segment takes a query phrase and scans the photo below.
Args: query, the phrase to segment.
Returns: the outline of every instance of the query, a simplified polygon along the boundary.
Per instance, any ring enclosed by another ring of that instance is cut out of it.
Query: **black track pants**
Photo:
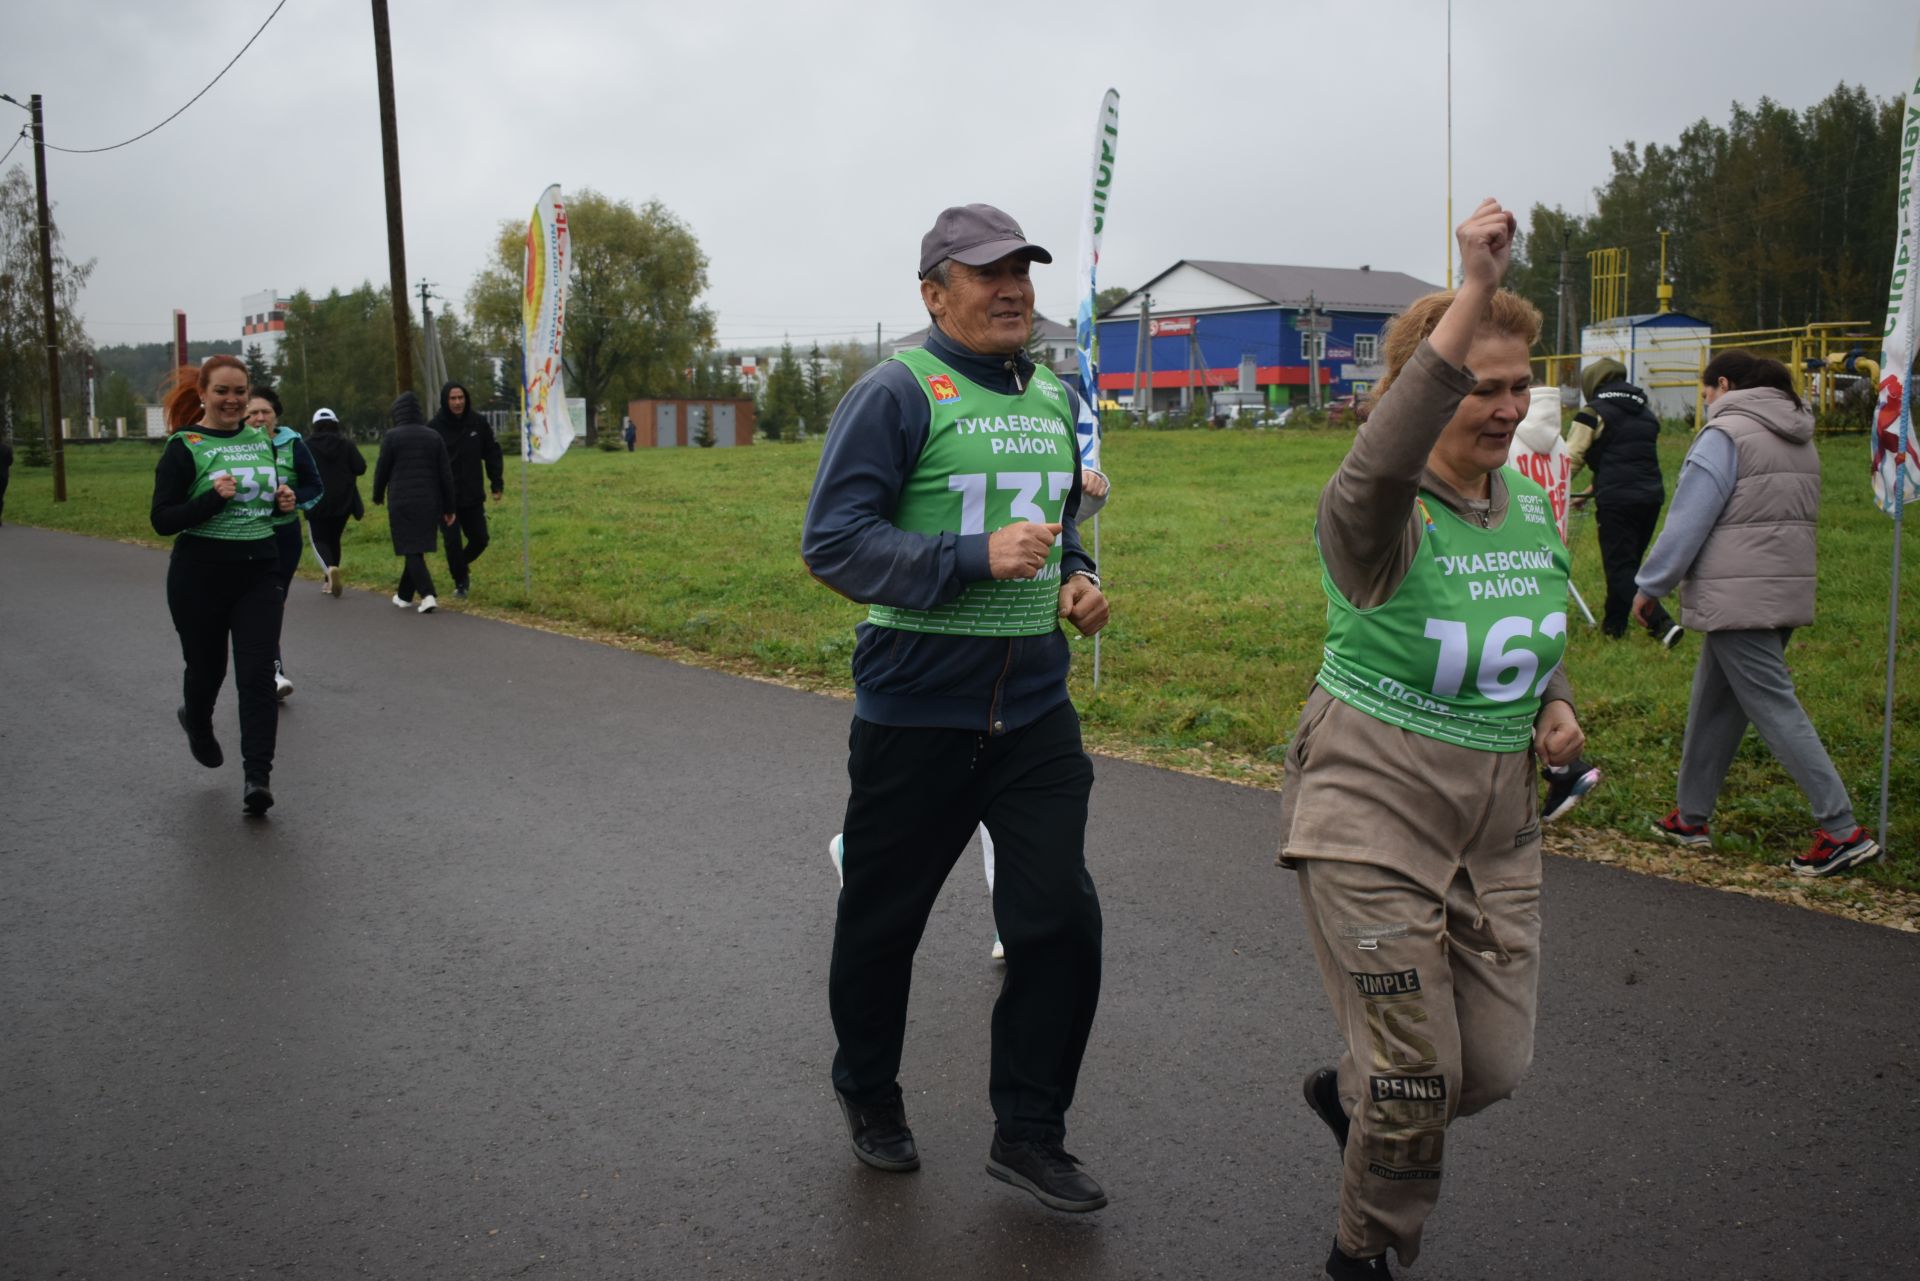
[[[167,583],[168,602],[185,663],[183,694],[191,723],[210,727],[217,698],[227,673],[227,653],[231,645],[239,712],[242,756],[247,776],[268,776],[272,769],[277,731],[278,704],[273,682],[273,665],[279,637],[284,600],[276,560],[266,559],[230,562],[193,560],[175,556],[170,561]]]
[[[485,503],[458,507],[454,525],[441,527],[449,571],[458,588],[469,584],[469,565],[483,554],[490,542]]]
[[[1101,978],[1101,911],[1082,851],[1093,768],[1081,745],[1078,717],[1068,702],[1028,726],[996,737],[962,730],[889,727],[854,718],[850,734],[850,796],[844,825],[845,861],[829,978],[829,1003],[838,1044],[832,1072],[836,1088],[856,1103],[874,1103],[897,1093],[914,954],[940,889],[979,821],[985,821],[997,849],[993,912],[1007,955],[1002,989],[992,1015],[989,1096],[1001,1133],[1008,1138],[1061,1138],[1097,1005]]]
[[[307,522],[309,535],[317,558],[324,569],[341,565],[341,541],[349,516],[344,513],[337,516],[309,516]]]
[[[1607,591],[1602,623],[1603,632],[1615,638],[1624,634],[1631,620],[1631,607],[1636,593],[1635,578],[1658,523],[1661,504],[1622,505],[1611,503],[1596,503],[1597,535],[1607,583]],[[1656,601],[1649,630],[1654,637],[1663,637],[1674,623],[1663,607]]]
[[[436,595],[432,578],[428,570],[424,554],[407,554],[403,559],[403,571],[395,593],[403,600],[412,600],[416,593],[422,597]]]

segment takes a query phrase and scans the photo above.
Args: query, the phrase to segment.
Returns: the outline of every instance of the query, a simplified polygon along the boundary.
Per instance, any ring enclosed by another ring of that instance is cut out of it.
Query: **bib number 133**
[[[1522,643],[1536,636],[1533,619],[1523,616],[1507,616],[1490,625],[1481,644],[1475,687],[1481,696],[1495,703],[1514,702],[1530,694],[1537,697],[1543,692],[1552,672],[1540,673],[1540,655]],[[1426,621],[1425,636],[1439,643],[1439,653],[1432,690],[1437,697],[1458,698],[1467,679],[1470,656],[1469,629],[1465,621],[1433,618]],[[1539,622],[1537,636],[1543,640],[1566,636],[1567,617],[1563,611],[1550,614]]]

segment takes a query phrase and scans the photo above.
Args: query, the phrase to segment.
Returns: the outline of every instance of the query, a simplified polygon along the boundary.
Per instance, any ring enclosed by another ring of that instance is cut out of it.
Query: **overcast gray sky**
[[[1398,269],[1438,283],[1446,268],[1446,7],[1443,0],[1039,3],[726,0],[391,0],[409,271],[461,302],[503,218],[524,219],[547,182],[667,205],[694,229],[711,260],[709,296],[726,346],[893,334],[923,324],[914,279],[919,239],[941,206],[981,199],[1005,207],[1057,261],[1037,271],[1040,309],[1070,318],[1077,221],[1099,97],[1110,84],[1121,92],[1121,142],[1101,283],[1136,285],[1183,257]],[[236,338],[243,296],[264,289],[325,291],[388,278],[370,6],[362,0],[290,0],[251,50],[200,102],[150,139],[96,156],[50,154],[50,186],[70,253],[98,260],[82,305],[99,343],[164,340],[172,308],[185,308],[195,338]],[[1523,211],[1536,201],[1584,210],[1621,142],[1670,141],[1701,115],[1724,123],[1731,101],[1812,105],[1845,79],[1886,98],[1907,88],[1918,13],[1912,0],[1826,0],[1815,13],[1737,0],[1620,0],[1600,7],[1525,0],[1455,0],[1453,20],[1453,185],[1456,217],[1488,193]],[[49,141],[76,148],[118,143],[171,113],[211,78],[273,9],[274,0],[60,0],[25,14],[19,0],[0,59],[0,92],[46,95]]]

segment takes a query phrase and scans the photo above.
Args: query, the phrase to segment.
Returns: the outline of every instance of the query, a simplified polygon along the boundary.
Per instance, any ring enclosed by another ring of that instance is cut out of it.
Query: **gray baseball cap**
[[[1028,242],[1017,222],[1000,210],[989,205],[977,203],[945,209],[937,218],[931,230],[923,237],[919,273],[922,278],[937,264],[949,258],[969,266],[983,266],[1023,251],[1029,259],[1050,264],[1053,257],[1046,249]]]

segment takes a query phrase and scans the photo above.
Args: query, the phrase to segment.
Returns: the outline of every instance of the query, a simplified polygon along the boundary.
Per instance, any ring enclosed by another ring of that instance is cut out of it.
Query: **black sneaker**
[[[455,598],[464,600],[468,597],[469,591],[467,584],[457,584],[455,590]]]
[[[1108,1198],[1098,1183],[1058,1141],[1030,1140],[1011,1142],[1003,1140],[996,1127],[985,1169],[991,1176],[1027,1191],[1047,1207],[1066,1212],[1088,1212],[1108,1205]]]
[[[1860,827],[1856,826],[1852,833],[1844,839],[1833,838],[1823,830],[1817,831],[1815,842],[1808,852],[1791,860],[1786,866],[1797,876],[1820,878],[1832,875],[1876,861],[1881,857],[1882,850],[1879,844]]]
[[[246,778],[243,794],[243,806],[247,813],[253,815],[262,815],[274,805],[275,801],[266,778],[258,775],[250,775]]]
[[[1337,1072],[1330,1068],[1320,1068],[1309,1074],[1303,1085],[1303,1092],[1307,1105],[1327,1126],[1334,1136],[1338,1149],[1344,1154],[1350,1127],[1350,1120],[1343,1108],[1338,1095]]]
[[[1683,639],[1685,634],[1684,629],[1678,624],[1674,624],[1667,629],[1664,635],[1660,637],[1660,643],[1663,648],[1671,649]]]
[[[1541,813],[1541,822],[1552,822],[1570,810],[1578,800],[1596,787],[1603,777],[1602,771],[1581,758],[1567,766],[1542,770],[1548,785]]]
[[[1336,1240],[1325,1266],[1324,1275],[1327,1281],[1392,1281],[1392,1274],[1388,1267],[1384,1254],[1362,1258],[1355,1258],[1344,1253]]]
[[[886,1102],[864,1106],[854,1105],[836,1090],[835,1094],[847,1123],[852,1148],[858,1158],[868,1166],[888,1172],[916,1171],[920,1165],[915,1139],[906,1122],[903,1100],[897,1095]]]
[[[187,735],[191,752],[196,761],[208,768],[218,768],[224,763],[224,753],[210,726],[197,730],[191,721],[187,707],[183,705],[177,709],[177,720]]]

